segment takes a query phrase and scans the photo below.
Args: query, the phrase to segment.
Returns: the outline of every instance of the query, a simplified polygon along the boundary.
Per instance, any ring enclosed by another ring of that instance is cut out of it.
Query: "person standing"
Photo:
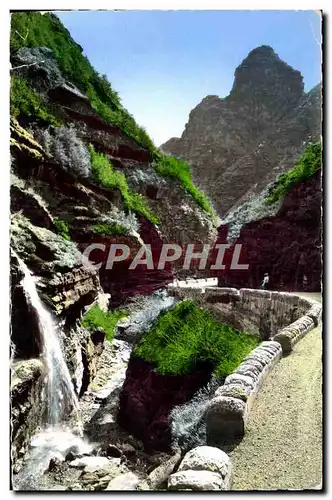
[[[263,280],[261,284],[261,289],[266,290],[268,289],[269,280],[269,276],[267,272],[266,274],[265,272]]]

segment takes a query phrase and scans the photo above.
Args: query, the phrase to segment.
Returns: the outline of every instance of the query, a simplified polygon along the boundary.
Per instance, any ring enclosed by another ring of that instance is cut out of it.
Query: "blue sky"
[[[58,13],[61,20],[84,50],[92,65],[101,73],[107,75],[114,89],[119,92],[123,103],[140,125],[144,126],[157,146],[172,137],[181,135],[190,112],[206,95],[218,95],[225,98],[232,86],[235,69],[253,48],[263,44],[271,45],[281,58],[301,72],[304,78],[305,90],[309,90],[321,80],[320,33],[320,17],[312,11],[107,11],[73,12]]]

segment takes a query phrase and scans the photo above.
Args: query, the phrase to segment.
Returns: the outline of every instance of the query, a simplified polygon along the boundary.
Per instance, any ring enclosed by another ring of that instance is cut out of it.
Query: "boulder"
[[[253,389],[254,387],[254,381],[252,377],[247,376],[240,374],[237,372],[230,374],[225,380],[225,385],[230,384],[234,384],[244,386],[250,388],[248,389]]]
[[[168,490],[186,490],[203,491],[224,490],[224,482],[220,474],[214,472],[208,471],[198,470],[184,470],[171,475],[168,480]]]
[[[251,393],[251,388],[247,386],[236,384],[229,383],[231,384],[224,385],[220,387],[216,390],[215,395],[216,397],[221,396],[241,399],[242,401],[246,402]]]
[[[186,454],[179,467],[177,472],[188,470],[202,471],[206,470],[212,472],[218,472],[224,479],[229,474],[230,464],[230,460],[227,454],[221,450],[215,447],[205,446],[200,446],[191,450]]]
[[[63,460],[60,459],[60,457],[54,457],[50,459],[48,470],[49,472],[53,471],[58,468],[60,464],[61,464]]]
[[[213,445],[225,441],[229,441],[243,437],[247,417],[246,404],[243,400],[233,397],[217,396],[211,400],[207,407],[205,415],[207,430],[207,443]]]
[[[106,455],[110,457],[113,457],[118,458],[122,456],[122,452],[115,445],[109,444],[106,449]]]
[[[105,457],[93,456],[88,456],[86,457],[78,458],[68,464],[72,467],[85,469],[88,473],[87,469],[89,469],[89,471],[104,469],[111,466],[113,464],[112,463],[109,459]]]
[[[106,489],[107,490],[119,491],[126,490],[136,490],[137,487],[140,482],[140,479],[134,473],[130,472],[126,473],[119,476],[118,476],[111,481],[109,483]]]

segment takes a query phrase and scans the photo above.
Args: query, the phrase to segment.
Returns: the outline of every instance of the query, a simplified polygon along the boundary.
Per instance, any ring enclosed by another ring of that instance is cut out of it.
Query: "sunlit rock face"
[[[190,112],[189,119],[181,138],[172,138],[161,146],[162,150],[171,155],[185,159],[192,165],[194,182],[211,198],[219,216],[223,217],[231,208],[245,201],[250,194],[259,192],[279,174],[292,168],[308,142],[317,140],[321,133],[321,86],[317,86],[308,93],[304,92],[303,76],[279,58],[271,47],[264,45],[253,50],[249,54],[236,69],[233,87],[228,97],[207,96]]]

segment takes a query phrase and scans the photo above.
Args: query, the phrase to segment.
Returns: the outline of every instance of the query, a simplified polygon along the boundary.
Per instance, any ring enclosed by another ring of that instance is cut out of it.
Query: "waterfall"
[[[63,355],[57,332],[57,327],[50,313],[43,304],[38,294],[34,279],[30,271],[24,262],[15,254],[24,275],[22,283],[26,297],[30,304],[35,310],[37,315],[43,351],[42,354],[44,359],[46,370],[45,391],[46,417],[46,425],[54,426],[62,423],[71,411],[78,411],[78,400],[72,383],[70,374]]]
[[[42,354],[46,368],[45,381],[43,389],[43,396],[45,407],[45,417],[43,429],[31,439],[29,456],[25,464],[14,480],[15,490],[34,490],[39,489],[39,482],[48,466],[51,458],[56,457],[63,461],[68,449],[77,448],[82,454],[91,452],[92,446],[86,442],[65,425],[66,419],[73,411],[77,413],[79,408],[78,399],[75,393],[68,368],[65,361],[57,333],[58,328],[52,316],[40,299],[33,276],[24,262],[19,257],[13,250],[13,253],[17,259],[24,276],[21,282],[27,299],[36,312],[42,344]]]

